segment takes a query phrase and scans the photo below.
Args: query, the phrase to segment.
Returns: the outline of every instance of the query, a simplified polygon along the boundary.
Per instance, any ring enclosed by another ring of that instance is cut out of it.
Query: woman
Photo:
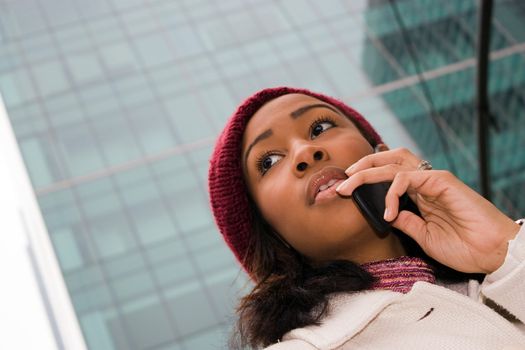
[[[353,109],[332,98],[301,89],[283,87],[262,90],[244,101],[230,119],[218,140],[210,162],[209,181],[210,198],[216,222],[226,242],[256,286],[240,303],[236,347],[255,347],[268,346],[272,349],[416,349],[482,349],[525,348],[525,336],[520,328],[525,317],[525,234],[519,225],[446,171],[429,170],[429,164],[404,149],[390,150],[370,124]],[[392,181],[386,200],[384,218],[392,224],[392,230],[384,235],[374,231],[355,205],[350,194],[361,184]],[[398,199],[405,191],[416,204],[422,216],[398,209]],[[480,274],[486,275],[481,284],[474,278]]]

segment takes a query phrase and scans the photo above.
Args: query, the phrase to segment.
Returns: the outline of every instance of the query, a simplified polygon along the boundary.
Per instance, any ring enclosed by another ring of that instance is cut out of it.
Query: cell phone
[[[381,234],[388,232],[391,228],[391,224],[383,219],[385,208],[385,197],[392,182],[380,182],[382,183],[365,184],[358,187],[353,191],[352,196],[360,211],[374,229]],[[399,211],[406,210],[410,211],[420,216],[420,213],[416,205],[405,192],[399,199]]]

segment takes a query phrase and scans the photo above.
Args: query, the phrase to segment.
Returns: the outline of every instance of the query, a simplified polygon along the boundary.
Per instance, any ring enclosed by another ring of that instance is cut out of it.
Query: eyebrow
[[[263,140],[269,138],[272,134],[273,136],[273,131],[270,129],[268,129],[256,137],[254,141],[249,145],[245,154],[244,161],[245,166],[246,166],[248,157],[251,150],[255,145],[257,143]]]
[[[338,114],[341,113],[329,105],[319,103],[314,104],[303,106],[294,111],[289,114],[292,119],[296,119],[303,115],[308,111],[315,108],[326,108]],[[268,129],[255,138],[255,140],[249,145],[245,154],[244,161],[246,167],[248,157],[251,150],[257,143],[263,140],[268,138],[273,135],[273,131],[270,129]]]
[[[290,116],[294,119],[296,119],[304,114],[308,111],[314,108],[326,108],[338,114],[340,114],[341,113],[334,108],[328,105],[324,104],[310,104],[312,105],[307,105],[300,108],[290,113]]]

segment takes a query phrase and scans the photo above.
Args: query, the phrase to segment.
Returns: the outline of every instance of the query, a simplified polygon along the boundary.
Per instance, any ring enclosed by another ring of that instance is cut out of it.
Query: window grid
[[[182,106],[194,111],[215,135],[224,123],[224,111],[232,111],[236,103],[254,90],[270,85],[282,84],[299,85],[338,96],[349,96],[373,90],[374,85],[388,83],[414,74],[412,63],[387,42],[399,32],[394,23],[389,23],[378,32],[366,19],[366,13],[380,18],[388,12],[388,5],[378,5],[369,10],[341,1],[328,9],[313,1],[294,3],[299,7],[292,13],[289,2],[231,1],[226,3],[153,1],[103,2],[103,10],[86,15],[76,0],[66,16],[79,20],[50,19],[44,1],[36,0],[41,28],[17,36],[13,30],[2,27],[0,33],[9,38],[0,69],[0,80],[16,68],[16,77],[2,80],[2,90],[18,85],[29,92],[8,105],[19,141],[37,139],[50,145],[47,156],[55,159],[49,179],[41,183],[39,199],[49,216],[47,220],[51,235],[62,228],[68,228],[85,242],[80,251],[84,266],[67,269],[65,275],[74,301],[84,305],[80,315],[87,316],[104,310],[105,317],[114,319],[112,328],[123,335],[116,346],[130,347],[134,335],[125,310],[138,310],[140,303],[158,304],[169,310],[184,284],[203,294],[215,321],[204,329],[182,334],[170,312],[163,311],[170,324],[170,335],[154,344],[143,343],[145,349],[190,348],[200,339],[225,329],[221,299],[217,300],[210,287],[232,278],[236,270],[221,250],[226,251],[208,214],[199,227],[188,228],[178,219],[178,199],[166,190],[178,172],[162,170],[162,162],[169,169],[180,162],[187,171],[200,220],[206,209],[206,162],[214,135],[199,133],[195,141],[177,124],[179,106],[172,102],[182,95],[194,96],[193,103],[183,102]],[[441,61],[428,60],[425,70],[468,59],[475,33],[472,25],[477,11],[465,2],[460,5],[447,3],[445,11],[433,11],[419,23],[408,23],[418,49],[428,44],[428,51],[440,46],[443,57]],[[116,210],[132,239],[132,246],[116,255],[104,257],[91,233],[92,223],[86,211],[86,197],[82,192],[88,184],[103,180],[108,184],[107,192],[117,204]],[[508,130],[517,117],[512,116],[524,102],[517,97],[524,93],[522,83],[513,72],[521,62],[517,54],[493,62],[494,71],[504,76],[513,76],[513,81],[494,90],[506,103],[495,103],[495,113],[510,117],[501,121],[505,137],[493,135],[497,149],[508,149],[521,136]],[[93,176],[83,179],[85,173],[69,166],[66,149],[58,141],[60,135],[70,135],[76,129],[83,129],[93,140],[92,151],[101,162],[90,170]],[[461,96],[446,88],[451,84],[465,84],[462,77],[468,70],[429,81],[443,114],[466,120],[472,111],[459,100],[472,98],[467,92]],[[139,203],[167,211],[173,233],[159,240],[145,241],[132,215]],[[165,128],[169,147],[182,147],[172,156],[156,158],[163,149],[147,150],[140,123],[150,112]],[[428,119],[426,104],[417,83],[398,89],[401,97],[384,96],[389,108],[404,108],[412,102],[413,126]],[[100,122],[112,115],[107,121],[122,132],[125,127],[134,152],[118,158],[109,147],[103,134],[109,125]],[[496,200],[509,211],[518,210],[512,187],[520,181],[501,178],[496,186]],[[365,87],[369,75],[356,46],[376,56],[389,70],[383,68],[383,77]],[[151,289],[138,290],[132,295],[119,294],[114,282],[135,277],[141,273],[150,281]],[[140,171],[144,175],[130,186],[147,188],[151,196],[132,204],[121,177]],[[519,38],[496,18],[492,50],[519,43]],[[63,222],[52,217],[64,209],[45,201],[67,193],[70,197],[60,205],[73,204],[79,211],[79,219]],[[164,57],[154,60],[137,46],[137,37],[156,48],[163,47]],[[429,0],[424,3],[413,1],[404,1],[406,14],[422,13],[418,7],[435,6],[435,2]],[[232,35],[207,42],[204,28],[221,28]],[[453,129],[471,154],[469,129],[462,126]],[[168,243],[178,247],[185,253],[159,256]],[[185,263],[195,272],[171,278],[169,271],[183,268]],[[342,79],[336,70],[349,76],[355,75],[357,90],[347,90],[348,79]],[[179,45],[186,35],[196,40],[187,52],[181,52]],[[61,84],[49,85],[42,82],[50,73],[63,77]],[[510,169],[524,169],[515,159],[501,159]],[[35,113],[44,117],[37,125],[27,125]],[[78,178],[70,185],[54,188],[54,183]],[[81,75],[75,65],[90,67],[90,74]],[[418,27],[435,26],[443,31],[420,31]],[[525,6],[519,2],[501,1],[499,5]],[[210,139],[191,150],[183,146]],[[448,41],[449,36],[459,35],[462,42]],[[455,153],[456,163],[464,162],[464,155]],[[143,113],[132,117],[138,106],[144,107]],[[437,157],[443,157],[438,145],[433,145]],[[126,59],[118,62],[111,61],[116,54]],[[104,35],[96,35],[101,28],[106,28]],[[361,31],[362,37],[352,35],[353,31]],[[249,30],[239,31],[240,23]],[[386,113],[386,107],[381,107],[378,113]],[[206,242],[207,237],[213,235],[212,243]]]

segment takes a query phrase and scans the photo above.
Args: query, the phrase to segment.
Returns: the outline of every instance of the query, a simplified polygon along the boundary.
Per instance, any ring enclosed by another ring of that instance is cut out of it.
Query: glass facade
[[[474,96],[477,1],[397,0],[398,17],[389,1],[298,0],[282,1],[244,0],[211,1],[201,0],[32,0],[0,1],[0,88],[87,344],[90,349],[224,349],[236,301],[249,285],[215,228],[208,206],[206,186],[207,162],[216,136],[239,101],[260,88],[281,85],[303,87],[337,96],[362,111],[392,147],[407,146],[434,162],[437,167],[454,169],[462,179],[477,187]],[[496,1],[492,35],[490,81],[493,122],[491,131],[493,184],[496,203],[510,215],[525,214],[523,195],[525,162],[523,138],[525,77],[525,6],[518,0]],[[417,64],[423,73],[418,77]]]
[[[425,1],[420,2],[400,1],[393,5],[386,1],[372,1],[364,16],[364,20],[374,40],[395,58],[395,65],[393,69],[413,78],[411,83],[383,94],[384,100],[425,154],[437,167],[450,169],[471,186],[479,190],[477,143],[477,126],[475,73],[476,63],[472,59],[476,54],[478,10],[477,3],[468,1],[447,2]],[[523,50],[525,43],[524,26],[525,5],[518,1],[495,1],[491,35],[491,60],[489,70],[490,130],[490,171],[493,201],[510,216],[521,217],[525,211],[525,201],[519,194],[523,192],[524,183],[525,157],[523,150],[525,132],[518,126],[525,125],[525,60]],[[385,74],[376,70],[374,64],[365,64],[378,60],[376,51],[368,50],[363,55],[364,68],[370,78],[377,83],[384,83]]]

